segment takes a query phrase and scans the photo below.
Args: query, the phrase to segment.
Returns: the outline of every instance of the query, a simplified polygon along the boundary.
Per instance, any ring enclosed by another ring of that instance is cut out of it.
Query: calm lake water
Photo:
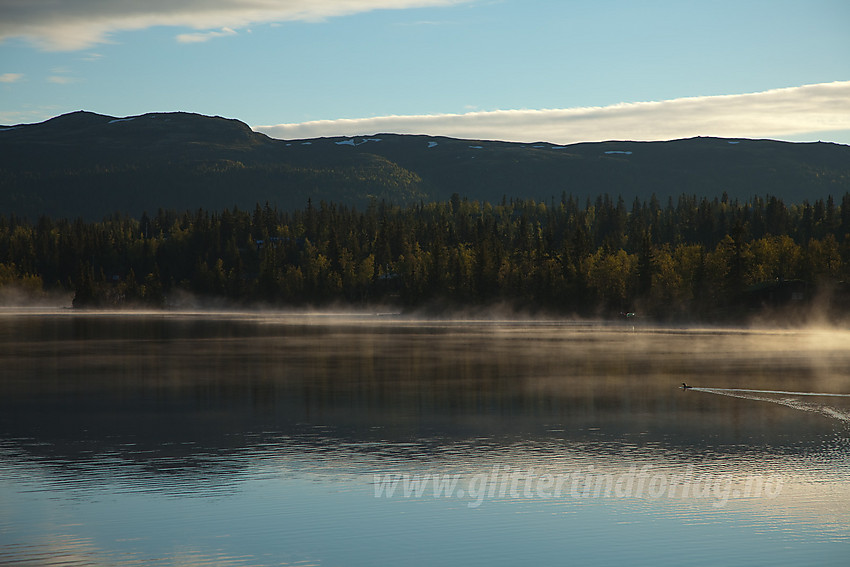
[[[374,316],[154,313],[117,314],[61,312],[0,313],[0,564],[63,565],[653,565],[846,565],[850,546],[850,397],[818,394],[850,394],[850,332],[657,329],[619,325],[521,321],[433,322]]]

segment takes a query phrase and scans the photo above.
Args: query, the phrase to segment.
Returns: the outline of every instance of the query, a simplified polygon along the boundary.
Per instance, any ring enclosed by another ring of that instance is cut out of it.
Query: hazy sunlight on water
[[[0,316],[0,563],[51,565],[380,565],[498,565],[571,563],[587,565],[845,564],[850,534],[849,397],[799,394],[850,394],[850,333],[842,331],[769,331],[654,329],[553,321],[417,321],[391,317],[325,315],[29,312]]]

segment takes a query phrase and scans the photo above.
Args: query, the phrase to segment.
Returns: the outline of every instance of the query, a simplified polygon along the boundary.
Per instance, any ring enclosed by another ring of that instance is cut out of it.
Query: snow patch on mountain
[[[352,139],[340,141],[335,142],[335,144],[340,145],[349,145],[353,147],[365,144],[371,142],[380,142],[383,140],[380,138],[365,138],[358,142],[353,137]]]

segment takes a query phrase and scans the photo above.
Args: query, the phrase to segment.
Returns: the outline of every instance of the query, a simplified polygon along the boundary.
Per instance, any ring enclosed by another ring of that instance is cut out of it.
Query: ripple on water
[[[627,334],[616,328],[517,323],[365,324],[359,320],[336,326],[303,318],[288,322],[266,315],[206,321],[199,316],[123,321],[116,316],[80,320],[64,315],[59,326],[0,328],[0,363],[5,370],[0,389],[0,563],[105,565],[162,564],[212,565],[553,564],[568,558],[581,565],[781,564],[845,564],[850,533],[850,464],[844,402],[789,394],[829,386],[840,392],[850,366],[845,341],[825,342],[812,357],[794,333],[657,331]],[[385,475],[457,479],[456,492],[435,494],[433,483],[419,496],[375,496]],[[677,390],[680,381],[757,390],[732,397]],[[782,483],[776,494],[754,491],[753,479]],[[607,479],[622,481],[623,494],[606,493]],[[557,497],[550,481],[561,475],[566,479]]]

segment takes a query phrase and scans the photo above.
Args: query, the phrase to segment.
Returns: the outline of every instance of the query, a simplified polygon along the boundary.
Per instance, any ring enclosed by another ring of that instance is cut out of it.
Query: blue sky
[[[453,0],[135,0],[0,0],[0,124],[35,122],[79,108],[119,117],[155,111],[186,111],[237,118],[276,137],[308,137],[312,135],[365,135],[391,131],[560,143],[606,139],[664,139],[700,135],[850,142],[850,3],[845,0],[698,2],[685,1]]]

